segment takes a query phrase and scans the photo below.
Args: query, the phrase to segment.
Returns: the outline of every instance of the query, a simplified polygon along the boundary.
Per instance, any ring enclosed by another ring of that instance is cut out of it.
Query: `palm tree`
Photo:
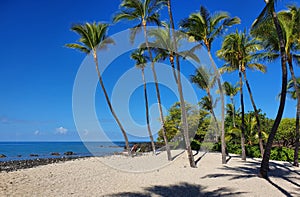
[[[207,96],[202,98],[202,102],[200,102],[200,103],[202,107],[207,106],[206,109],[207,110],[211,113],[216,125],[216,128],[218,132],[220,131],[219,126],[214,110],[214,102],[213,98],[211,94],[211,89],[214,85],[215,83],[215,79],[213,78],[211,79],[210,75],[207,70],[206,71],[203,67],[199,67],[196,71],[196,73],[195,75],[191,75],[191,82],[197,84],[197,86],[201,89],[206,91]],[[217,139],[217,133],[216,135],[216,141]],[[204,104],[205,102],[205,106]]]
[[[164,28],[152,29],[149,32],[149,37],[153,37],[155,38],[154,42],[150,43],[149,44],[154,51],[158,55],[154,58],[157,62],[159,60],[164,60],[168,58],[172,68],[174,78],[177,85],[180,98],[180,104],[183,123],[182,125],[184,133],[187,151],[190,164],[191,167],[196,167],[193,157],[192,151],[190,145],[190,140],[188,136],[190,136],[188,129],[188,126],[186,110],[184,98],[182,88],[180,72],[180,64],[179,59],[180,57],[184,58],[190,58],[199,63],[200,61],[198,57],[193,53],[201,45],[197,45],[192,48],[193,49],[178,52],[178,46],[182,40],[187,37],[181,32],[177,32],[173,31],[174,37],[175,38],[171,38],[171,33],[170,26],[165,23],[161,23]],[[177,74],[176,72],[174,60],[176,56]]]
[[[212,44],[215,39],[223,34],[225,30],[233,25],[240,23],[240,19],[236,17],[230,18],[228,13],[224,12],[219,12],[211,15],[207,9],[202,6],[200,8],[200,12],[191,14],[188,18],[183,20],[180,24],[184,32],[185,32],[192,38],[196,41],[201,43],[202,45],[206,47],[211,63],[216,74],[218,89],[219,87],[222,110],[221,115],[221,138],[222,148],[221,146],[222,154],[222,164],[226,164],[226,154],[225,133],[224,129],[225,109],[225,105],[223,91],[219,73],[217,67],[214,62],[211,53]]]
[[[171,4],[171,0],[167,0],[167,4],[169,16],[172,32],[173,44],[174,46],[176,59],[177,71],[178,78],[177,85],[180,96],[181,109],[182,113],[183,127],[185,135],[185,139],[188,156],[191,168],[192,167],[196,167],[196,165],[193,156],[190,144],[188,129],[188,125],[187,114],[185,107],[185,104],[182,89],[180,72],[181,68],[180,66],[179,57],[177,51],[177,44],[175,34],[175,29],[172,11]]]
[[[230,82],[224,82],[223,85],[225,92],[226,95],[230,97],[231,101],[232,109],[233,107],[232,112],[232,117],[233,125],[234,129],[236,127],[235,120],[235,109],[234,96],[238,93],[239,89],[239,86],[237,85],[233,86]]]
[[[275,10],[275,4],[276,0],[264,0],[266,4],[263,10],[255,21],[251,28],[254,30],[260,26],[264,26],[264,22],[265,22],[267,18],[272,18],[276,31],[278,40],[278,44],[280,48],[281,63],[282,77],[282,83],[281,92],[280,103],[276,117],[268,138],[263,157],[261,164],[259,176],[266,179],[268,178],[269,162],[271,151],[272,145],[279,125],[281,121],[285,105],[286,96],[287,90],[287,68],[286,64],[287,60],[287,54],[285,49],[286,45],[286,41],[285,41],[281,25]]]
[[[298,39],[300,31],[299,32],[300,26],[300,9],[294,6],[289,6],[289,11],[282,11],[278,13],[278,18],[282,26],[282,30],[284,35],[285,43],[286,44],[285,49],[287,56],[287,60],[294,85],[295,89],[295,93],[298,98],[297,101],[297,111],[299,117],[300,115],[300,91],[297,86],[297,80],[294,73],[293,62],[300,65],[300,55],[296,53],[300,51],[300,40]],[[256,36],[262,40],[262,43],[266,50],[266,52],[258,55],[258,58],[264,59],[269,61],[273,61],[277,60],[280,56],[280,48],[278,44],[279,42],[276,29],[273,25],[270,17],[269,20],[265,21],[262,27],[254,29],[251,33]]]
[[[293,80],[289,80],[287,90],[288,88],[288,93],[290,94],[291,98],[296,100],[297,98],[297,105],[296,122],[296,137],[294,153],[294,160],[293,165],[299,167],[298,155],[299,149],[299,140],[300,136],[299,127],[299,111],[300,111],[298,103],[299,103],[299,97],[296,91],[296,90],[300,88],[300,78],[297,78],[297,86],[294,85],[294,81]]]
[[[117,22],[121,20],[138,21],[138,23],[132,30],[131,40],[134,39],[136,33],[142,26],[144,35],[146,46],[148,50],[149,56],[151,63],[151,67],[154,79],[155,85],[158,104],[159,108],[160,118],[163,130],[163,136],[166,148],[168,161],[171,161],[172,159],[170,148],[168,142],[166,135],[166,131],[162,109],[160,93],[158,83],[157,76],[153,59],[152,53],[149,46],[147,31],[147,27],[148,23],[154,23],[158,25],[160,24],[159,16],[158,12],[165,2],[156,0],[155,1],[147,0],[123,0],[120,5],[120,12],[115,15],[112,22]]]
[[[225,39],[221,50],[218,51],[218,56],[231,64],[227,64],[221,68],[221,72],[231,72],[236,70],[240,70],[243,75],[253,108],[254,110],[257,123],[257,127],[259,138],[259,143],[261,155],[263,155],[264,148],[263,147],[263,143],[261,130],[261,126],[259,116],[259,111],[256,106],[254,99],[246,73],[246,69],[258,70],[264,73],[266,71],[266,67],[261,64],[253,62],[256,58],[255,52],[261,47],[258,41],[249,37],[245,32],[241,34],[237,32],[229,35]],[[242,107],[242,117],[243,115],[243,105]],[[240,80],[240,86],[242,83]],[[239,91],[242,93],[242,90]],[[243,128],[242,131],[243,134]],[[243,127],[243,122],[242,125]]]
[[[144,54],[144,50],[142,49],[136,49],[131,55],[131,59],[135,60],[136,64],[134,65],[139,69],[141,69],[143,83],[144,89],[145,108],[146,110],[146,119],[148,132],[151,142],[153,153],[154,155],[155,153],[155,146],[153,137],[150,125],[149,114],[148,102],[147,89],[145,77],[144,70],[146,66],[147,62],[147,59]]]
[[[89,23],[73,25],[71,29],[73,31],[82,37],[78,40],[78,43],[66,44],[66,46],[70,48],[77,49],[82,52],[88,54],[92,53],[96,67],[97,74],[98,76],[99,82],[104,93],[106,101],[113,116],[122,132],[123,136],[125,140],[125,145],[129,155],[130,151],[128,139],[126,132],[116,114],[111,103],[103,81],[99,68],[98,64],[99,64],[98,60],[97,51],[99,49],[104,49],[106,48],[108,44],[112,44],[113,40],[109,38],[107,38],[107,32],[108,26],[107,24],[99,23],[93,22],[95,23]]]

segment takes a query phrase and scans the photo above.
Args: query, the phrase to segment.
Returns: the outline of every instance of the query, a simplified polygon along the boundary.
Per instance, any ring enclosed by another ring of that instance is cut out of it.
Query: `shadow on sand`
[[[113,194],[109,196],[112,197],[150,197],[154,195],[165,197],[175,196],[178,197],[191,197],[208,196],[212,197],[223,196],[238,196],[244,192],[233,192],[232,190],[223,187],[213,191],[202,191],[206,189],[206,188],[200,185],[185,183],[179,183],[181,184],[166,186],[156,186],[144,188],[144,192],[128,192]]]
[[[269,165],[270,166],[269,177],[266,181],[269,183],[281,192],[284,196],[288,196],[289,197],[294,195],[298,195],[300,194],[295,192],[300,190],[300,185],[299,181],[295,181],[300,179],[299,178],[300,173],[295,170],[288,168],[293,166],[292,165],[287,163],[286,164],[282,164],[276,163],[271,161]],[[223,166],[222,169],[228,171],[228,173],[216,173],[207,175],[201,178],[213,178],[226,177],[230,177],[229,180],[244,179],[255,177],[258,177],[258,174],[260,166],[260,161],[254,159],[254,162],[245,162],[242,167],[230,167],[230,165]],[[279,178],[284,180],[291,184],[297,188],[295,191],[287,191],[287,189],[282,186],[280,186],[273,181],[272,182],[272,178]],[[237,156],[232,156],[235,157]]]

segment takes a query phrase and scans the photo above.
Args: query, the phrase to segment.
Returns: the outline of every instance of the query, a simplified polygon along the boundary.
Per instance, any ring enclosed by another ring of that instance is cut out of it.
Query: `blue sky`
[[[5,0],[0,2],[0,19],[2,27],[0,33],[1,52],[0,57],[0,141],[25,141],[29,140],[38,141],[58,141],[80,140],[73,118],[72,101],[72,93],[77,71],[86,55],[64,47],[64,44],[72,42],[78,39],[77,35],[70,31],[71,24],[98,21],[109,23],[114,13],[118,11],[119,0],[108,1],[58,0],[47,0],[43,1],[31,0],[26,1],[18,0],[9,1]],[[199,9],[202,4],[212,12],[221,10],[229,12],[231,16],[239,16],[243,23],[229,30],[249,28],[264,6],[264,1],[238,0],[223,1],[215,0],[195,0],[183,1],[175,0],[173,4],[174,17],[176,22]],[[248,77],[253,89],[254,96],[258,106],[271,118],[275,118],[279,101],[275,98],[280,90],[281,78],[280,65],[278,63],[268,65],[268,72],[264,74],[255,72],[248,72]],[[103,124],[103,128],[112,140],[122,140],[120,133],[107,108],[102,92],[99,87],[95,96],[95,105],[98,117]],[[103,75],[109,94],[112,94],[112,89],[121,75],[133,66],[133,62],[128,57],[128,53],[115,60]],[[138,88],[130,102],[130,110],[135,120],[140,123],[144,122],[143,100],[137,98],[142,98],[142,88]],[[166,88],[162,88],[162,95],[163,103],[167,109],[175,100],[175,96]],[[133,23],[121,22],[110,27],[109,36],[131,27]],[[283,117],[294,117],[295,111],[295,102],[288,99]],[[230,75],[224,75],[223,79],[236,83],[237,72]],[[149,84],[150,103],[155,103],[155,95],[153,91],[153,84]],[[214,52],[219,49],[221,42],[222,37],[213,44]],[[283,9],[285,4],[292,1],[278,2],[277,10]],[[162,20],[167,20],[167,12],[163,9]],[[246,109],[251,110],[250,102],[246,98]],[[223,63],[217,60],[216,62],[219,66]],[[297,74],[299,68],[295,68]]]

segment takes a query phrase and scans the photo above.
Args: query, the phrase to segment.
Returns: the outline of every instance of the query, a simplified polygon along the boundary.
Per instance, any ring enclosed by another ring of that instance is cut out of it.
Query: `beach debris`
[[[59,156],[61,154],[57,152],[52,152],[51,155],[54,156]]]

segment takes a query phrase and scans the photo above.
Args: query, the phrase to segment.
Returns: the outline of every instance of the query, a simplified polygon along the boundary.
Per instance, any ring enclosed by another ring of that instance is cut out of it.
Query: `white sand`
[[[180,154],[180,151],[172,151],[173,156],[178,155],[172,162],[167,162],[165,153],[164,152],[156,156],[149,155],[145,156],[140,156],[132,158],[123,156],[113,156],[102,158],[89,158],[49,165],[7,173],[5,172],[0,173],[0,196],[112,196],[227,196],[272,196],[272,197],[289,195],[294,196],[300,196],[300,169],[294,167],[290,164],[286,162],[271,162],[270,182],[256,176],[259,164],[259,159],[247,159],[247,162],[242,162],[239,157],[235,156],[225,165],[221,165],[221,155],[218,153],[206,153],[198,163],[198,168],[193,169],[189,167],[186,153]],[[203,153],[199,153],[196,158],[203,155]]]

